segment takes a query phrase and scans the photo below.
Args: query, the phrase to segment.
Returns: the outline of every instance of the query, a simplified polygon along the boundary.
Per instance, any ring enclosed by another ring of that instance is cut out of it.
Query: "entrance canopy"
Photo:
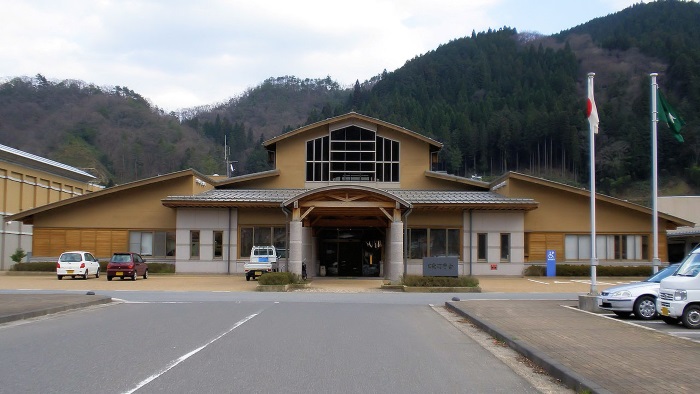
[[[410,208],[411,204],[405,200],[391,193],[370,187],[357,185],[353,186],[332,186],[322,187],[306,191],[284,201],[282,205],[293,213],[293,218],[304,222],[306,226],[315,227],[388,227],[390,222],[400,220],[401,213]]]

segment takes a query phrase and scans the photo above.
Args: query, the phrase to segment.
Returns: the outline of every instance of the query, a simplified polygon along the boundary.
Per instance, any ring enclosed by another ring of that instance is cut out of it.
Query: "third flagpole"
[[[652,221],[653,243],[653,257],[652,261],[653,269],[653,273],[657,273],[658,271],[660,260],[658,254],[658,221],[657,198],[658,191],[657,168],[657,125],[658,121],[657,112],[657,90],[658,88],[656,79],[658,74],[656,73],[651,73],[651,101],[652,147],[652,206],[653,214]]]

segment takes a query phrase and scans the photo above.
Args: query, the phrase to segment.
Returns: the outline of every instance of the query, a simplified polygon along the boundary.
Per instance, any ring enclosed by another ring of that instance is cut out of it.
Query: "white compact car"
[[[81,277],[86,280],[89,275],[95,275],[96,278],[99,278],[100,270],[99,262],[91,253],[84,251],[72,251],[62,253],[59,258],[56,267],[57,278],[60,280],[65,276],[71,276],[72,278]]]
[[[657,317],[656,304],[661,280],[673,274],[678,268],[680,264],[672,264],[643,281],[629,284],[612,287],[602,291],[598,297],[598,305],[600,309],[611,311],[617,315],[623,317],[627,317],[633,313],[639,319],[646,320],[650,320]]]

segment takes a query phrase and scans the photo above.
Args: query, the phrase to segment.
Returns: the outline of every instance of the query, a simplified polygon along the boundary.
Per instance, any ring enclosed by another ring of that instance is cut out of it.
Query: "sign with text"
[[[546,273],[547,277],[551,277],[556,276],[556,251],[554,250],[546,250]]]
[[[425,257],[423,260],[423,276],[433,276],[458,277],[458,257]]]

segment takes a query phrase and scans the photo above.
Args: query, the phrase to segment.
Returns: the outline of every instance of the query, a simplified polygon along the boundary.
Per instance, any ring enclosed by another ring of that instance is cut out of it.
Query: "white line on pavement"
[[[172,361],[166,368],[159,372],[147,378],[141,382],[134,388],[124,393],[129,394],[133,393],[150,382],[156,379],[168,371],[197,353],[232,331],[259,314],[260,313],[256,313],[246,317],[235,324],[229,329],[223,333],[196,349],[182,356],[177,359]]]

